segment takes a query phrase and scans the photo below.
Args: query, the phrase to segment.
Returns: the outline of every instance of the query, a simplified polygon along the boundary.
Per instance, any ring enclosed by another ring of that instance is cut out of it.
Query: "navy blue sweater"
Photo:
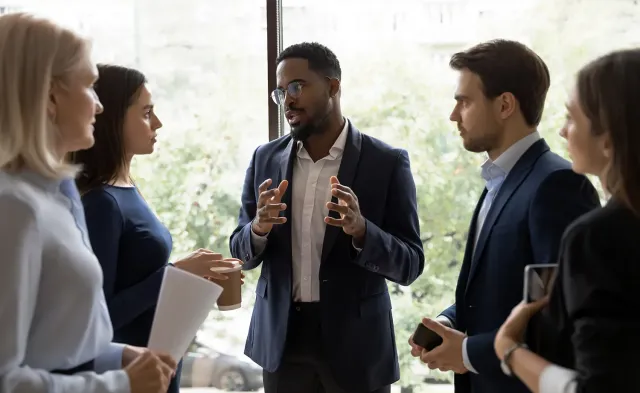
[[[136,188],[129,187],[104,186],[87,192],[82,198],[91,245],[102,267],[104,276],[104,291],[114,330],[114,341],[142,347],[147,345],[164,272],[172,249],[172,239],[170,233],[151,210]]]

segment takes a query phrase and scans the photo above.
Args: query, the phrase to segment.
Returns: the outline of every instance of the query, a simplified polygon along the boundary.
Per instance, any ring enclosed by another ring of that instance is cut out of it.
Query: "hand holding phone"
[[[524,292],[523,297],[526,303],[531,303],[541,299],[548,295],[551,292],[556,274],[558,264],[532,264],[525,267],[524,282]]]
[[[433,350],[433,349],[442,344],[443,340],[439,335],[428,328],[423,324],[419,323],[413,335],[413,342],[417,345],[429,351]]]

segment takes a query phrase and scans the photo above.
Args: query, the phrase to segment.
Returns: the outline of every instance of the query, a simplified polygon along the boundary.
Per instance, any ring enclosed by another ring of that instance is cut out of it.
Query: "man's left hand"
[[[332,226],[341,227],[346,234],[352,236],[356,245],[360,246],[364,238],[366,231],[366,222],[360,211],[358,199],[354,192],[348,187],[339,183],[337,177],[332,176],[330,180],[331,184],[331,194],[337,198],[339,203],[328,202],[326,206],[331,211],[335,211],[339,213],[341,218],[338,219],[330,217],[325,217],[325,223]]]
[[[468,372],[463,362],[463,341],[466,337],[463,333],[445,326],[432,319],[424,318],[422,322],[425,326],[440,336],[443,340],[442,344],[430,351],[422,349],[421,360],[428,365],[429,369],[438,369],[441,371],[453,371],[458,374],[463,374]]]

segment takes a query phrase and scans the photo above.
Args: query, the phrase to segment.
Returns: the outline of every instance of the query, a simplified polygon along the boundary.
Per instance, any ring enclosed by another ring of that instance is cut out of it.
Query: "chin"
[[[73,146],[73,150],[70,151],[72,152],[90,149],[95,143],[95,139],[93,135],[93,134],[87,136],[81,140],[78,140]]]

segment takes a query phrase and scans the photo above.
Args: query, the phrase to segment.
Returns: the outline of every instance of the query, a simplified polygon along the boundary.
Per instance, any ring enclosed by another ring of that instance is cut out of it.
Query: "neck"
[[[327,156],[330,150],[344,127],[346,120],[342,115],[340,110],[337,110],[327,118],[325,129],[320,133],[309,136],[306,141],[303,142],[305,149],[313,160],[316,161]]]
[[[499,142],[497,146],[487,151],[487,153],[491,161],[495,161],[501,155],[514,144],[537,130],[528,126],[522,126],[520,127],[514,127],[510,129],[506,129],[504,130],[502,139]]]
[[[125,160],[124,164],[119,173],[116,177],[112,185],[119,186],[125,186],[125,187],[133,185],[131,179],[130,173],[130,169],[131,163],[133,156],[128,156]]]

